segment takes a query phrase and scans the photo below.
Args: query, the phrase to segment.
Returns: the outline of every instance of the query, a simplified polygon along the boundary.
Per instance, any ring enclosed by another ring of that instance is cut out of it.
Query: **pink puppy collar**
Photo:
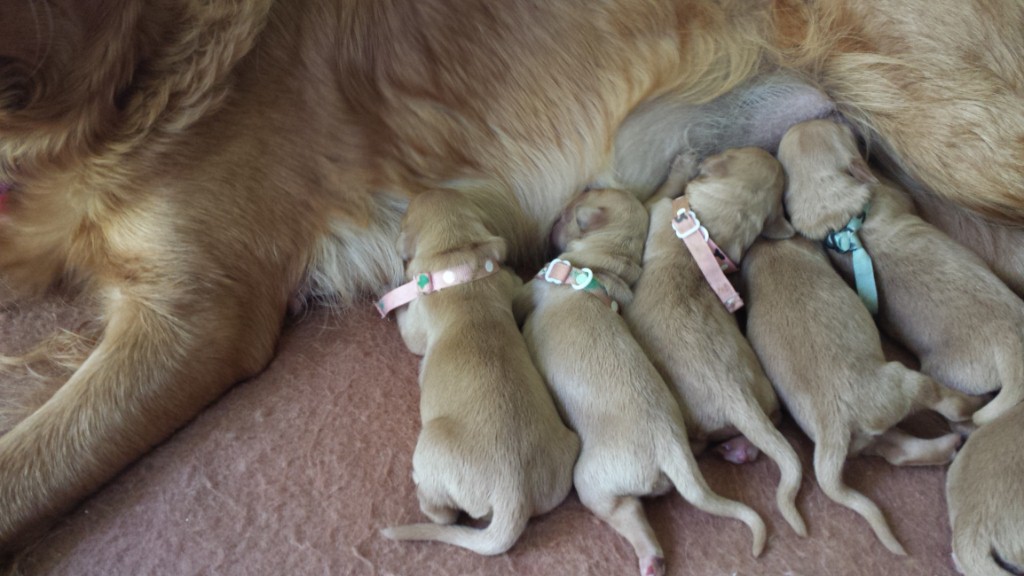
[[[467,264],[440,271],[420,273],[412,280],[387,293],[376,302],[375,306],[383,319],[389,312],[414,300],[421,296],[443,289],[466,283],[489,276],[499,270],[499,265],[491,259],[486,259],[481,266]]]
[[[739,310],[744,304],[741,298],[724,274],[737,271],[737,266],[710,238],[708,232],[691,209],[687,198],[679,197],[673,201],[672,207],[674,215],[672,225],[678,238],[683,240],[711,287],[730,313]]]

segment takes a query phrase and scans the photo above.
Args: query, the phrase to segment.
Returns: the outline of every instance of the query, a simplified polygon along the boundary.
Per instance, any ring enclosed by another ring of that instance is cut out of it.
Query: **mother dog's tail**
[[[490,524],[486,528],[480,529],[457,525],[442,525],[431,523],[422,523],[381,529],[382,535],[392,540],[426,540],[442,542],[462,547],[482,555],[496,555],[508,551],[515,543],[525,529],[531,514],[527,505],[520,499],[513,499],[506,508],[500,505],[495,506]]]

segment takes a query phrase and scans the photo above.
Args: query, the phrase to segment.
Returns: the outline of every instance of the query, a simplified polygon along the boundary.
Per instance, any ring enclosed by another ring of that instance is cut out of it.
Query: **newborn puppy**
[[[670,384],[679,403],[691,442],[703,443],[731,438],[740,432],[755,446],[770,456],[779,465],[781,477],[776,501],[784,517],[797,533],[806,536],[806,526],[795,505],[802,476],[800,458],[767,416],[778,411],[778,400],[755,355],[733,316],[716,296],[687,246],[678,237],[672,225],[676,216],[671,200],[685,189],[690,206],[719,248],[734,262],[739,262],[754,239],[767,227],[766,234],[776,235],[789,229],[780,211],[784,178],[781,166],[769,153],[757,148],[732,149],[704,161],[701,175],[686,185],[696,166],[691,157],[679,156],[658,196],[665,196],[653,205],[640,278],[635,285],[633,301],[623,311],[634,335],[662,376]],[[748,443],[741,437],[724,444],[726,460],[743,462],[751,452],[738,447]]]
[[[1024,434],[1024,404],[1020,404],[971,435],[949,469],[946,492],[953,538],[954,557],[960,570],[969,576],[1005,576],[1009,574],[1024,574],[1024,486],[1020,479],[1024,476],[1024,447],[1020,446]]]
[[[885,362],[879,334],[869,313],[856,295],[833,269],[820,247],[801,237],[776,240],[758,239],[745,255],[741,270],[747,301],[747,336],[781,399],[799,425],[815,443],[814,468],[819,485],[829,498],[850,508],[865,518],[884,545],[895,554],[906,554],[887,524],[881,511],[870,499],[846,486],[841,479],[845,458],[862,452],[879,455],[896,465],[949,463],[961,441],[955,432],[932,440],[918,439],[893,427],[916,409],[930,408],[957,422],[968,418],[973,404],[963,394],[941,387],[931,379],[896,362]]]
[[[526,287],[520,308],[528,317],[523,328],[531,354],[548,383],[567,422],[580,436],[583,446],[573,477],[581,502],[629,541],[637,553],[642,576],[664,573],[663,553],[645,516],[639,496],[664,493],[674,485],[684,498],[703,511],[744,521],[753,533],[753,553],[759,555],[765,543],[766,529],[762,519],[747,506],[715,495],[707,486],[689,447],[681,412],[672,395],[616,310],[618,305],[627,306],[631,297],[630,285],[638,279],[648,215],[636,197],[620,190],[593,190],[585,193],[564,212],[553,233],[554,244],[565,251]]]
[[[782,140],[778,155],[790,177],[785,200],[795,230],[814,241],[824,239],[831,230],[839,230],[868,207],[859,236],[873,263],[878,294],[880,323],[892,336],[920,358],[922,371],[945,385],[972,395],[1002,389],[993,401],[974,414],[974,424],[983,425],[1024,399],[1024,303],[974,254],[917,216],[910,201],[900,191],[876,180],[859,154],[849,128],[829,121],[811,121],[792,127]],[[852,256],[829,251],[834,263],[849,276]]]
[[[387,538],[444,541],[488,556],[505,552],[517,541],[531,516],[546,513],[562,502],[571,488],[573,466],[579,451],[579,438],[563,424],[539,373],[532,363],[510,306],[522,282],[503,268],[489,275],[479,273],[480,268],[496,267],[505,254],[505,242],[487,231],[471,208],[453,192],[437,191],[418,196],[411,202],[402,229],[399,248],[408,259],[407,276],[411,279],[430,272],[444,277],[445,272],[467,264],[483,277],[414,299],[399,316],[400,331],[411,352],[424,355],[420,371],[422,429],[413,458],[413,474],[422,511],[436,524],[420,524],[383,529]],[[492,517],[485,530],[453,525],[461,509],[474,518]]]

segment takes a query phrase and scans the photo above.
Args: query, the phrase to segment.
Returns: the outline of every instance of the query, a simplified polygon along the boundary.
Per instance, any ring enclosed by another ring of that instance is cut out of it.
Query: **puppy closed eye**
[[[587,232],[604,226],[607,222],[607,215],[604,208],[583,205],[578,207],[575,212],[576,221],[581,232]]]

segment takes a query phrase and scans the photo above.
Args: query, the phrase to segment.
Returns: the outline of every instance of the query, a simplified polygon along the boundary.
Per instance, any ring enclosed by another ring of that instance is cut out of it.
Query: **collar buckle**
[[[692,210],[687,208],[679,208],[673,220],[673,228],[677,237],[684,240],[695,232],[699,231],[706,243],[709,239],[709,233]],[[686,220],[691,220],[693,224],[691,228],[683,230],[682,225]]]
[[[586,292],[598,298],[604,302],[615,312],[619,312],[619,305],[608,293],[607,289],[596,279],[593,270],[589,268],[575,268],[570,261],[564,259],[556,258],[550,262],[538,273],[536,277],[555,285],[569,286],[576,291]]]
[[[564,284],[566,280],[572,271],[572,264],[567,260],[556,258],[546,265],[542,272],[543,273],[542,278],[547,282],[554,284]],[[560,265],[563,271],[558,273],[560,277],[551,276]]]

